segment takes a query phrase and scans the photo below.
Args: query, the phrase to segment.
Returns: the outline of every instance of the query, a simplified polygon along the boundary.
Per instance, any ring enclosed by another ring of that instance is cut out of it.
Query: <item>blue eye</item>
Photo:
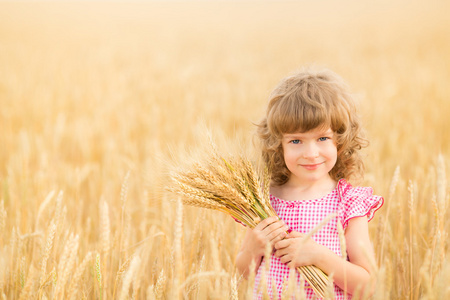
[[[296,139],[298,140],[292,140],[291,143],[295,144],[299,144],[300,142],[300,140]]]
[[[319,141],[325,141],[329,139],[328,137],[323,137],[319,138]]]

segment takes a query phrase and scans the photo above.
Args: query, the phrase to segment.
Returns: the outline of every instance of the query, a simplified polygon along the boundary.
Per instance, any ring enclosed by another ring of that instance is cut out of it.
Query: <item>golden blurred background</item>
[[[262,117],[269,93],[280,79],[305,65],[317,65],[331,68],[345,79],[356,97],[371,144],[365,152],[366,172],[365,183],[387,199],[370,226],[379,265],[377,299],[444,299],[450,296],[447,284],[450,277],[448,234],[448,178],[450,147],[450,3],[446,1],[301,1],[0,1],[0,295],[6,299],[171,299],[176,298],[201,299],[248,298],[251,285],[235,276],[233,262],[244,230],[227,216],[194,208],[177,208],[174,197],[162,189],[167,183],[167,161],[174,157],[180,159],[205,141],[199,138],[204,124],[226,138],[222,143],[235,141],[250,148],[255,123]],[[398,180],[392,179],[397,165],[400,171]]]

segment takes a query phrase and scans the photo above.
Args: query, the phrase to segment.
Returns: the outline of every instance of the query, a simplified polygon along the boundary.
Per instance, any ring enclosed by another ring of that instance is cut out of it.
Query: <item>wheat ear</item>
[[[49,228],[49,231],[46,242],[43,257],[41,263],[41,275],[40,284],[41,288],[44,283],[45,275],[46,274],[47,262],[50,256],[51,251],[53,244],[54,237],[57,229],[54,221],[52,221]]]
[[[158,276],[156,284],[154,288],[154,291],[155,299],[159,300],[162,299],[163,293],[164,291],[167,278],[165,274],[163,268]]]
[[[79,245],[79,235],[71,235],[67,243],[60,261],[58,268],[58,280],[55,292],[56,298],[61,293],[61,299],[64,299],[64,289],[70,273],[71,273],[74,266]]]
[[[88,264],[89,264],[93,257],[93,253],[92,252],[88,252],[88,253],[85,257],[82,262],[77,268],[72,278],[69,286],[68,299],[71,300],[76,299],[76,293],[78,289],[81,279]]]
[[[103,253],[105,254],[109,252],[111,243],[110,240],[111,231],[110,226],[109,211],[109,207],[107,202],[106,201],[102,201],[100,208],[100,226],[101,230],[100,237],[100,241],[102,252]]]
[[[129,289],[134,275],[140,264],[141,260],[139,256],[134,256],[130,264],[129,268],[124,277],[121,292],[118,299],[123,300],[128,299]]]

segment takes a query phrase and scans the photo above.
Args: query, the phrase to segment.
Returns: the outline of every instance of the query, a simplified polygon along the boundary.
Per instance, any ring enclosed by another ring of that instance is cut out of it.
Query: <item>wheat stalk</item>
[[[101,267],[101,263],[100,254],[98,253],[96,254],[95,265],[95,277],[96,277],[99,289],[99,295],[100,299],[102,299],[103,293],[103,283]]]
[[[3,235],[3,233],[6,223],[7,213],[4,207],[4,200],[2,199],[0,203],[0,237],[4,236]]]
[[[386,235],[387,223],[388,225],[387,218],[388,218],[390,210],[390,204],[393,199],[395,192],[400,176],[400,168],[401,167],[397,166],[394,172],[394,174],[392,178],[389,190],[389,192],[386,205],[387,205],[385,219],[386,217],[386,222],[383,222],[382,237],[385,237]],[[384,243],[385,239],[383,238],[381,241],[381,249],[379,253],[379,257],[378,262],[380,262],[384,254]]]
[[[34,294],[33,292],[36,284],[37,283],[38,273],[36,269],[32,266],[31,266],[25,282],[24,288],[22,290],[19,297],[19,300],[24,300],[28,299],[33,298]]]
[[[410,299],[412,300],[413,298],[413,250],[412,252],[413,246],[412,236],[413,230],[413,226],[412,217],[414,205],[414,185],[410,179],[408,189],[410,195],[408,203],[409,213],[409,237],[410,249],[409,253],[410,275]]]
[[[437,196],[436,201],[438,206],[439,212],[439,232],[438,237],[440,237],[439,244],[438,243],[439,249],[439,261],[444,263],[445,259],[445,241],[447,238],[448,233],[446,232],[445,225],[445,214],[447,211],[447,205],[446,198],[447,194],[446,190],[447,184],[445,168],[445,163],[442,154],[438,155],[437,176]]]
[[[53,197],[55,193],[55,192],[53,189],[47,196],[44,201],[40,204],[37,215],[35,223],[35,229],[37,229],[39,223],[40,217],[45,208],[49,203]]]
[[[174,260],[173,279],[173,286],[178,287],[182,279],[183,268],[182,257],[182,252],[181,248],[183,235],[183,204],[180,198],[177,203],[176,216],[175,221],[173,249]],[[178,297],[179,293],[174,289],[172,291],[173,294],[172,297]]]
[[[121,227],[119,238],[119,247],[122,252],[123,250],[124,249],[128,249],[129,237],[128,232],[130,228],[129,216],[126,205],[128,196],[128,182],[130,174],[130,171],[128,171],[124,178],[121,188],[120,196],[121,208]],[[127,256],[127,254],[125,251],[125,256]]]
[[[63,196],[64,195],[63,191],[60,191],[57,197],[56,202],[56,206],[54,214],[55,214],[54,219],[55,217],[55,222],[57,226],[57,228],[62,228],[61,224],[64,216]],[[43,205],[47,205],[47,201],[50,201],[51,197],[47,197],[46,201],[44,201],[45,204]]]
[[[134,275],[133,280],[133,292],[132,299],[136,300],[139,299],[139,295],[141,283],[141,275],[140,277],[137,271]]]

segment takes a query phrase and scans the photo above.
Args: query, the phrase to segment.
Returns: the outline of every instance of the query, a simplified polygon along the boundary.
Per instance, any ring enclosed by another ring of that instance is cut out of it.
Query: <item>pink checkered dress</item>
[[[327,247],[339,256],[341,256],[339,237],[337,229],[337,221],[341,222],[345,230],[349,220],[355,217],[367,216],[369,222],[373,218],[375,211],[381,207],[384,201],[382,197],[373,195],[373,190],[369,187],[352,187],[346,180],[341,179],[334,190],[325,196],[319,199],[295,201],[287,201],[270,196],[271,203],[278,215],[291,229],[302,233],[306,233],[310,231],[327,216],[332,213],[337,213],[337,217],[333,219],[315,234],[311,237],[318,243]],[[276,257],[272,254],[268,273],[264,276],[267,280],[267,289],[271,298],[274,299],[273,292],[272,281],[278,294],[277,298],[281,298],[283,287],[288,284],[285,282],[289,277],[289,268]],[[259,288],[262,273],[265,268],[266,261],[263,259],[257,273],[255,278],[254,299],[262,299],[262,293]],[[334,290],[336,300],[344,299],[345,295],[344,291],[335,285]],[[307,299],[314,299],[315,295],[311,287],[306,282],[305,287],[305,292]],[[300,284],[299,272],[296,272],[298,287]],[[348,300],[352,297],[348,295]]]

